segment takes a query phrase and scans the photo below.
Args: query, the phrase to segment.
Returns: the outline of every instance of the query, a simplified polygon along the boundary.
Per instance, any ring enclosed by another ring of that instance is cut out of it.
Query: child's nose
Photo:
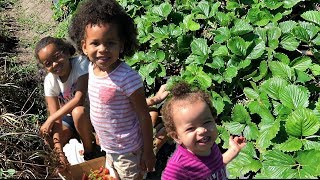
[[[100,49],[99,47],[100,52],[104,52],[108,51],[108,47],[107,46],[102,44],[101,46],[100,44]]]
[[[208,131],[207,130],[205,127],[198,127],[197,130],[199,134],[202,134]]]

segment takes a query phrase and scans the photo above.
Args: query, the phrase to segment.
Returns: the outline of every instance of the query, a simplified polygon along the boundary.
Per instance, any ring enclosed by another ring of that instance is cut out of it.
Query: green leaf
[[[319,46],[320,44],[320,34],[318,34],[316,38],[312,40],[312,44],[313,42],[314,44]]]
[[[259,76],[254,77],[252,78],[255,82],[259,81],[266,76],[267,72],[268,72],[268,68],[267,61],[261,61],[259,67],[259,72],[260,72]]]
[[[313,64],[310,68],[312,72],[313,75],[315,76],[319,76],[320,74],[320,65],[317,64]]]
[[[248,140],[250,141],[251,140],[256,140],[259,136],[260,133],[258,128],[256,124],[249,122],[251,123],[248,123],[243,132],[243,136]]]
[[[214,91],[212,91],[211,94],[212,99],[211,100],[213,106],[216,110],[217,111],[217,115],[218,115],[223,112],[225,104],[224,105],[223,99],[219,94]]]
[[[289,64],[290,63],[290,59],[289,58],[286,54],[282,53],[277,53],[274,55],[274,59],[275,58],[279,60],[283,63],[285,64]]]
[[[306,70],[311,66],[312,62],[311,58],[306,56],[301,56],[297,58],[292,61],[291,66],[293,68],[301,71],[305,71]]]
[[[225,71],[224,73],[223,71],[223,77],[227,83],[228,82],[231,83],[233,78],[237,76],[238,72],[238,71],[237,67],[229,66]]]
[[[309,136],[314,134],[319,130],[320,124],[319,126],[319,121],[315,115],[311,110],[304,108],[300,108],[296,110],[289,115],[287,120],[286,121],[286,125],[285,125],[287,133],[291,135],[299,138],[302,136]]]
[[[274,179],[285,179],[289,178],[289,179],[294,177],[295,170],[291,168],[296,165],[295,164],[295,160],[293,157],[275,149],[271,151],[267,151],[264,155],[263,153],[263,158],[264,160],[262,164],[263,166],[262,170],[261,170],[263,174],[264,174],[270,177],[267,178]]]
[[[299,152],[297,157],[296,160],[299,164],[299,170],[298,168],[297,178],[304,179],[316,179],[320,174],[320,165],[319,161],[320,157],[320,151],[318,150],[310,150],[308,151],[301,151]]]
[[[295,36],[296,38],[302,41],[307,42],[310,40],[309,34],[308,33],[303,27],[299,26],[298,26],[294,28],[293,28],[292,32]]]
[[[206,65],[214,69],[219,69],[223,67],[224,67],[224,61],[222,57],[216,56],[217,57],[213,57],[212,61],[213,62],[209,64],[207,63]]]
[[[200,1],[196,7],[192,12],[197,12],[197,11],[205,15],[206,18],[209,18],[210,7],[208,2],[206,1]]]
[[[243,130],[244,130],[245,125],[238,122],[225,122],[224,124],[223,122],[223,126],[231,133],[229,134],[237,135],[241,135]]]
[[[247,47],[246,44],[245,40],[243,38],[236,36],[238,37],[234,37],[229,40],[228,39],[227,46],[230,50],[233,53],[239,56],[245,56],[246,54]]]
[[[270,97],[276,100],[280,99],[279,98],[279,94],[281,90],[282,89],[288,85],[288,82],[285,80],[279,77],[273,77],[269,79],[263,82],[264,83],[260,86],[261,90],[261,91],[265,91],[268,95]]]
[[[218,28],[214,31],[212,32],[215,34],[214,41],[218,43],[222,43],[227,41],[229,38],[230,40],[231,34],[230,30],[226,27],[220,27]]]
[[[234,26],[231,29],[231,33],[236,36],[238,36],[249,33],[249,32],[253,31],[253,28],[249,23],[242,19],[237,19],[235,22]]]
[[[194,21],[193,22],[194,15],[192,14],[188,14],[190,15],[185,16],[183,20],[183,22],[187,29],[192,31],[196,31],[200,29],[200,24]]]
[[[228,56],[229,52],[228,53],[228,48],[226,46],[222,45],[214,49],[213,50],[212,56]],[[211,47],[213,47],[212,45]]]
[[[250,99],[254,99],[252,100],[257,99],[259,98],[259,94],[253,89],[251,88],[245,87],[243,91],[247,98],[248,97]]]
[[[290,20],[291,21],[286,21],[279,23],[279,26],[282,32],[283,33],[287,33],[291,32],[292,29],[297,26],[297,22]]]
[[[248,151],[247,149],[251,148],[254,150],[253,144],[248,142],[246,146],[242,149],[236,158],[231,161],[231,162],[227,164],[227,169],[230,174],[229,178],[234,179],[238,178],[236,177],[241,177],[250,172],[257,172],[261,167],[262,166],[260,161],[254,158],[255,155],[252,155],[250,152],[251,150]]]
[[[204,89],[206,89],[212,85],[212,80],[210,76],[204,72],[203,71],[199,71],[197,75],[197,80]]]
[[[247,57],[247,59],[256,59],[260,58],[265,51],[265,43],[262,41],[260,42],[255,46]]]
[[[193,54],[201,56],[208,56],[208,55],[210,51],[209,47],[208,47],[206,39],[200,38],[193,40],[191,44],[191,49]]]
[[[185,64],[192,64],[201,65],[205,64],[206,60],[207,60],[207,56],[202,56],[190,54],[192,55],[188,56],[186,60],[185,59]]]
[[[163,17],[165,18],[171,13],[172,9],[171,3],[170,5],[168,2],[167,2],[160,4],[160,6],[153,6],[153,8],[151,8],[151,12],[158,15]]]
[[[281,5],[282,7],[282,2],[280,2],[277,0],[264,0],[264,2],[267,8],[268,8],[272,10],[278,9]]]
[[[295,137],[289,136],[289,138],[284,142],[280,144],[277,144],[275,147],[275,148],[285,152],[291,152],[300,150],[302,146],[302,144],[301,140]]]
[[[280,129],[280,125],[279,120],[276,120],[276,121],[265,124],[260,126],[260,135],[257,140],[256,143],[256,145],[260,152],[262,151],[263,152],[271,145],[271,141],[277,134]]]
[[[293,76],[293,70],[287,65],[281,62],[274,61],[270,61],[272,62],[269,62],[269,67],[271,71],[273,76],[277,76],[288,80],[291,80]]]
[[[216,15],[215,18],[220,25],[223,26],[227,26],[229,25],[231,21],[229,16],[227,16],[229,15],[222,12],[218,11],[217,13],[216,11]]]
[[[283,35],[281,39],[280,44],[282,47],[283,48],[289,51],[293,51],[297,49],[300,43],[300,42],[296,40],[294,36],[290,34],[287,34]]]
[[[320,142],[307,140],[306,139],[302,139],[302,142],[305,150],[309,150],[313,149],[318,150],[320,149]]]
[[[245,107],[241,104],[237,104],[233,107],[231,117],[233,121],[241,123],[251,122],[251,118]]]
[[[306,30],[309,36],[309,39],[311,39],[315,37],[320,30],[320,27],[315,25],[316,24],[308,22],[302,21],[304,22],[299,22],[299,25]]]
[[[302,86],[292,85],[288,85],[280,90],[279,93],[279,97],[282,104],[289,108],[294,109],[300,108],[302,107],[306,107],[309,105],[309,101],[310,93],[307,88],[306,88]]]
[[[300,82],[304,84],[305,83],[312,80],[312,77],[307,73],[299,70],[295,70],[297,75],[297,77],[296,82]]]
[[[318,11],[308,11],[306,12],[305,12],[302,14],[301,15],[302,18],[306,20],[317,24],[318,25],[320,25],[320,12]]]
[[[283,7],[287,9],[289,9],[293,7],[300,2],[304,0],[284,0],[283,3]]]

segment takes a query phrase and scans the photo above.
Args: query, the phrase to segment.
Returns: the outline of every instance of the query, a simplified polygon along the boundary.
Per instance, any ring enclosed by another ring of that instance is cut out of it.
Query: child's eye
[[[190,127],[186,129],[186,132],[190,132],[195,130],[195,128],[194,127]]]

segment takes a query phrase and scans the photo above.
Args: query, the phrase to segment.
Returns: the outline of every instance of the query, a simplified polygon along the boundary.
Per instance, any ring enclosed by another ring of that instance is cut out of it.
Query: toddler
[[[230,137],[229,142],[230,148],[222,155],[215,141],[218,135],[214,117],[216,114],[215,110],[212,108],[209,96],[201,90],[193,89],[186,82],[180,82],[175,85],[170,92],[173,96],[167,100],[161,110],[164,122],[168,135],[173,138],[178,145],[176,150],[170,158],[162,175],[162,180],[169,180],[208,179],[226,179],[225,165],[233,159],[246,144],[244,137]]]
[[[153,152],[152,135],[152,125],[146,100],[144,89],[143,82],[139,74],[123,61],[123,57],[133,55],[138,46],[137,41],[137,31],[133,20],[119,4],[116,0],[87,0],[81,2],[71,21],[69,29],[69,36],[89,59],[91,62],[88,69],[89,73],[88,91],[90,102],[90,118],[93,126],[98,136],[101,147],[106,153],[106,163],[115,169],[120,179],[141,179],[146,171],[153,171],[156,159]]]

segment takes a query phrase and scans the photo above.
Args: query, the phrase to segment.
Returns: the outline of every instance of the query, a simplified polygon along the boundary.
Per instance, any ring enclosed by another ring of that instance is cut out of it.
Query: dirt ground
[[[52,19],[53,12],[51,8],[52,1],[48,0],[17,0],[17,2],[12,5],[3,12],[8,20],[10,20],[11,25],[10,25],[13,30],[14,35],[18,41],[17,45],[15,48],[15,57],[18,62],[27,63],[34,60],[33,50],[35,42],[36,42],[41,38],[48,35],[53,35],[57,26],[57,22]]]

